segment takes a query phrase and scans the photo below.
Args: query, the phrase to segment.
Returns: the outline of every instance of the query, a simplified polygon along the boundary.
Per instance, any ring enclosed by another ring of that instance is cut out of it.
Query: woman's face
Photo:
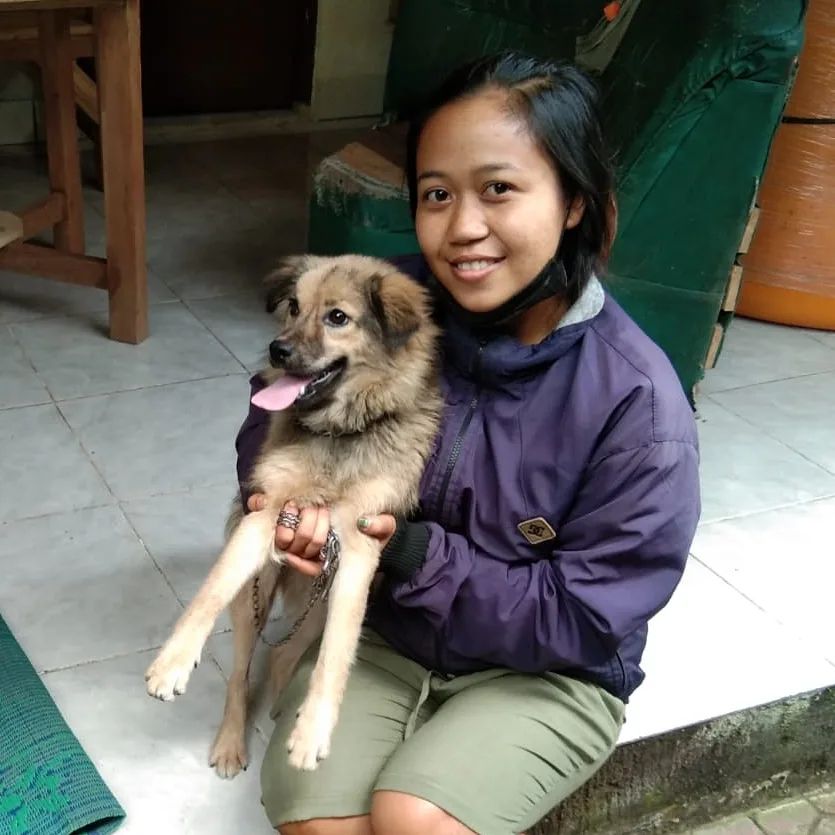
[[[557,174],[549,158],[531,136],[524,123],[509,110],[507,92],[488,90],[451,103],[438,110],[427,122],[419,138],[417,150],[417,194],[416,229],[420,247],[434,275],[462,307],[474,313],[494,310],[530,283],[557,250],[563,229],[575,227],[582,215],[582,202],[567,207]]]

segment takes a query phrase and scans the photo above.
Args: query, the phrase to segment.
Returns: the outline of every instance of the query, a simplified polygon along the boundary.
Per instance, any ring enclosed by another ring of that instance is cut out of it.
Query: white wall
[[[393,0],[319,0],[312,91],[311,114],[314,119],[328,119],[357,116],[378,115],[382,110],[384,85],[393,29],[391,18],[393,11]]]

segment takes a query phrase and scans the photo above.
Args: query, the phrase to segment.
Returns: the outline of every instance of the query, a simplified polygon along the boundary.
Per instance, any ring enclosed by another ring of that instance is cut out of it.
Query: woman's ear
[[[574,229],[581,221],[585,210],[586,204],[585,198],[581,194],[577,194],[572,200],[566,219],[564,229]]]

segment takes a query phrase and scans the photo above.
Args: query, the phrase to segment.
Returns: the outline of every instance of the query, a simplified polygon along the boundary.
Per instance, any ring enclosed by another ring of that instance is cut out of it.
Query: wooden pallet
[[[749,250],[757,225],[760,214],[760,208],[754,204],[750,210],[749,215],[728,280],[725,293],[720,312],[720,321],[715,324],[705,360],[705,369],[714,368],[723,342],[726,327],[736,308],[743,277],[742,259]]]

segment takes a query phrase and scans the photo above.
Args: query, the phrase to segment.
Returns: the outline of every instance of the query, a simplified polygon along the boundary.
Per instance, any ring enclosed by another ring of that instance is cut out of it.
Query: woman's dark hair
[[[616,220],[613,170],[605,148],[598,108],[598,90],[591,78],[574,65],[540,60],[513,52],[505,52],[498,55],[481,59],[454,72],[426,103],[411,121],[407,142],[407,180],[413,218],[417,208],[417,147],[422,130],[428,119],[444,105],[491,88],[506,90],[509,95],[509,106],[526,124],[531,134],[551,159],[567,201],[581,195],[585,202],[583,217],[575,228],[565,231],[559,248],[567,276],[566,295],[573,301],[579,296],[592,274],[603,269],[614,234]]]

